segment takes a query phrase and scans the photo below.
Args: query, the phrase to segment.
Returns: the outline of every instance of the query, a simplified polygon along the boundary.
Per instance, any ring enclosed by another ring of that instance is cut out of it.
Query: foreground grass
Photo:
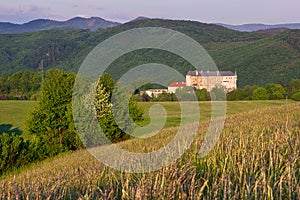
[[[28,117],[30,112],[32,111],[37,102],[33,101],[0,101],[0,112],[1,110],[0,119],[0,133],[4,132],[11,133],[15,132],[16,133],[20,133],[24,130],[25,126],[25,121]]]
[[[228,117],[220,139],[214,149],[205,158],[198,158],[197,153],[201,146],[209,121],[204,121],[201,126],[196,140],[188,152],[178,160],[171,165],[154,172],[141,174],[133,174],[116,171],[100,163],[85,150],[63,155],[37,165],[19,174],[4,178],[0,182],[0,199],[77,199],[203,199],[300,199],[300,120],[300,103],[283,105],[254,110],[238,114],[233,114]],[[147,152],[163,146],[176,134],[178,127],[171,127],[163,130],[160,134],[148,139],[135,139],[118,144],[130,151]]]

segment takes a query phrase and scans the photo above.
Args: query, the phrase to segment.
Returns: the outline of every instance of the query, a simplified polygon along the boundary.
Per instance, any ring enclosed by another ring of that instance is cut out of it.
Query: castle
[[[170,84],[169,83],[168,90],[164,89],[155,89],[144,91],[142,92],[146,92],[149,96],[153,95],[156,96],[164,92],[171,93],[175,93],[176,89],[180,89],[188,86],[197,88],[198,89],[205,89],[210,92],[213,88],[219,87],[220,88],[224,88],[226,92],[229,92],[234,90],[237,89],[237,74],[236,72],[234,73],[230,71],[202,71],[197,70],[193,71],[189,71],[186,75],[186,82],[174,82]]]
[[[198,89],[206,89],[209,91],[216,87],[224,87],[224,90],[225,88],[227,92],[229,92],[236,89],[237,87],[237,74],[236,72],[234,73],[230,71],[200,71],[197,70],[193,71],[189,71],[186,76],[186,86],[190,86],[194,87]]]

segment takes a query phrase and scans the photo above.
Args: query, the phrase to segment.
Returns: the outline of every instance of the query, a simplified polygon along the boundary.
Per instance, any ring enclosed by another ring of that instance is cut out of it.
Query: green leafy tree
[[[244,94],[246,95],[245,100],[251,100],[252,98],[253,91],[259,87],[257,85],[253,85],[253,86],[248,85],[246,86],[242,89]]]
[[[192,87],[182,87],[184,88],[180,88],[176,89],[175,94],[179,101],[197,101],[197,99],[194,88]]]
[[[3,95],[8,95],[9,91],[9,84],[8,80],[9,78],[9,74],[7,73],[3,73],[0,77],[0,94]]]
[[[210,95],[208,91],[206,90],[208,89],[197,89],[196,88],[195,93],[198,99],[198,101],[209,101],[210,99]]]
[[[34,72],[25,71],[21,72],[17,72],[11,75],[7,73],[3,73],[0,77],[0,96],[4,99],[25,99],[23,100],[30,99],[36,99],[36,97],[41,85],[42,79],[41,73],[37,72]],[[7,97],[8,98],[3,98],[3,97]]]
[[[156,96],[158,97],[154,97],[154,95],[152,95],[152,100],[155,101],[163,101],[161,102],[168,101],[177,101],[177,97],[176,97],[175,93],[168,93],[164,91],[160,94]]]
[[[268,92],[269,96],[270,101],[271,100],[280,99],[285,99],[287,94],[286,90],[285,89],[282,85],[278,84],[267,84],[269,85],[265,85],[267,86],[265,87]]]
[[[213,100],[214,101],[222,101],[226,100],[226,97],[225,88],[221,87],[217,87],[213,88],[210,92],[212,101]]]
[[[300,101],[300,89],[299,91],[294,93],[291,98],[291,99],[296,101]]]
[[[247,95],[241,88],[237,88],[236,90],[231,91],[226,94],[227,98],[227,100],[231,101],[238,100],[243,100],[247,99]]]
[[[141,95],[141,101],[146,102],[147,102],[151,101],[151,97],[145,92]]]
[[[103,74],[100,78],[96,89],[96,93],[94,103],[96,110],[99,123],[106,137],[112,142],[117,142],[125,140],[131,138],[127,133],[132,130],[131,124],[133,119],[134,122],[143,121],[143,113],[142,109],[137,106],[136,100],[132,97],[125,95],[124,91],[121,86],[115,86],[114,80],[112,78],[109,74]],[[114,91],[115,93],[114,97],[116,98],[114,102],[112,102],[112,97]],[[128,97],[129,99],[129,105],[126,104]]]
[[[269,99],[269,95],[268,91],[264,88],[259,87],[257,88],[253,91],[252,98],[252,100],[267,100]]]
[[[40,149],[41,155],[45,157],[52,156],[64,151],[77,149],[81,147],[81,143],[75,131],[72,114],[71,105],[73,84],[75,80],[75,74],[64,72],[58,70],[48,72],[43,85],[42,88],[40,100],[38,105],[33,112],[27,124],[27,134],[33,137],[37,137],[40,142]]]
[[[300,79],[294,79],[292,80],[288,83],[287,88],[288,97],[291,98],[292,98],[292,96],[300,90]]]
[[[14,168],[19,167],[23,165],[27,164],[31,161],[30,154],[27,153],[31,150],[29,150],[29,142],[24,140],[22,137],[14,134],[10,135],[4,133],[0,135],[0,174],[1,174],[5,171]]]

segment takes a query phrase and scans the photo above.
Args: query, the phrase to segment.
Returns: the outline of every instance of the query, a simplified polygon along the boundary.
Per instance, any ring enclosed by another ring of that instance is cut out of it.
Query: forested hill
[[[55,30],[18,34],[0,34],[0,73],[7,72],[11,73],[24,70],[37,71],[46,70],[52,68],[59,68],[67,70],[77,71],[81,63],[89,52],[91,50],[102,41],[119,32],[137,27],[147,27],[152,26],[170,28],[184,33],[193,38],[205,47],[216,63],[220,70],[237,70],[238,74],[238,83],[240,87],[257,84],[263,86],[267,83],[286,83],[291,79],[300,77],[300,30],[287,30],[275,35],[260,33],[247,33],[230,30],[220,26],[189,21],[183,21],[152,19],[134,21],[121,25],[93,32],[86,30]],[[120,58],[113,63],[110,70],[114,77],[117,77],[131,67],[150,62],[155,62],[169,65],[184,73],[193,68],[191,65],[179,57],[170,53],[157,50],[143,50],[130,53]]]
[[[100,29],[119,25],[119,23],[115,22],[108,21],[98,17],[84,18],[80,17],[76,17],[65,21],[58,21],[46,19],[39,19],[31,21],[27,23],[21,24],[16,24],[10,23],[0,22],[0,33],[9,34],[15,34],[28,32],[32,32],[46,30],[60,30],[73,29],[71,30],[80,29],[89,29],[93,31],[96,30]]]

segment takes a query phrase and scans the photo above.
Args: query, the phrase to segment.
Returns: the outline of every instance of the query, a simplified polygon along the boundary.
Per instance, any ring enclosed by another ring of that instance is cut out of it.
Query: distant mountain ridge
[[[132,22],[142,20],[147,20],[151,18],[149,18],[144,16],[140,16],[132,20],[129,21]]]
[[[82,18],[84,17],[75,17],[65,21],[59,21],[48,19],[38,19],[22,24],[17,24],[9,22],[0,22],[0,34],[18,34],[28,32],[33,32],[47,30],[71,30],[88,29],[94,31],[100,29],[104,29],[110,27],[121,25],[121,23],[111,21],[98,17]],[[211,23],[213,24],[221,26],[229,29],[238,31],[243,32],[252,32],[270,30],[275,29],[279,30],[280,29],[300,29],[300,23],[291,23],[270,25],[262,24],[251,24],[233,25],[221,23]],[[149,17],[140,16],[128,22],[131,22],[150,19]]]
[[[300,30],[287,30],[274,34],[255,32],[241,32],[232,30],[213,24],[208,24],[192,21],[154,19],[132,21],[118,26],[93,32],[88,30],[52,30],[19,34],[0,34],[0,75],[6,72],[11,74],[20,71],[39,71],[58,68],[69,71],[77,71],[88,54],[95,46],[110,37],[118,33],[135,28],[148,27],[161,27],[171,29],[182,32],[197,41],[205,48],[221,71],[237,71],[238,77],[238,86],[243,87],[247,85],[253,85],[264,86],[268,83],[277,83],[286,84],[292,79],[300,77]],[[183,74],[194,69],[192,65],[184,59],[168,52],[151,49],[142,49],[140,50],[131,52],[117,59],[108,69],[107,73],[109,73],[117,80],[132,67],[147,63],[160,63],[171,67]]]
[[[278,24],[273,25],[259,24],[250,24],[236,25],[232,25],[220,23],[216,23],[216,25],[222,26],[230,29],[242,32],[252,32],[264,30],[273,29],[300,29],[300,23],[296,23]]]
[[[84,18],[80,17],[76,17],[65,21],[58,21],[47,19],[39,19],[31,21],[27,23],[21,24],[16,24],[8,22],[0,22],[0,33],[5,34],[17,34],[27,32],[33,32],[47,30],[76,29],[89,29],[93,31],[100,29],[116,26],[121,24],[120,23],[109,21],[106,20],[98,17]]]

